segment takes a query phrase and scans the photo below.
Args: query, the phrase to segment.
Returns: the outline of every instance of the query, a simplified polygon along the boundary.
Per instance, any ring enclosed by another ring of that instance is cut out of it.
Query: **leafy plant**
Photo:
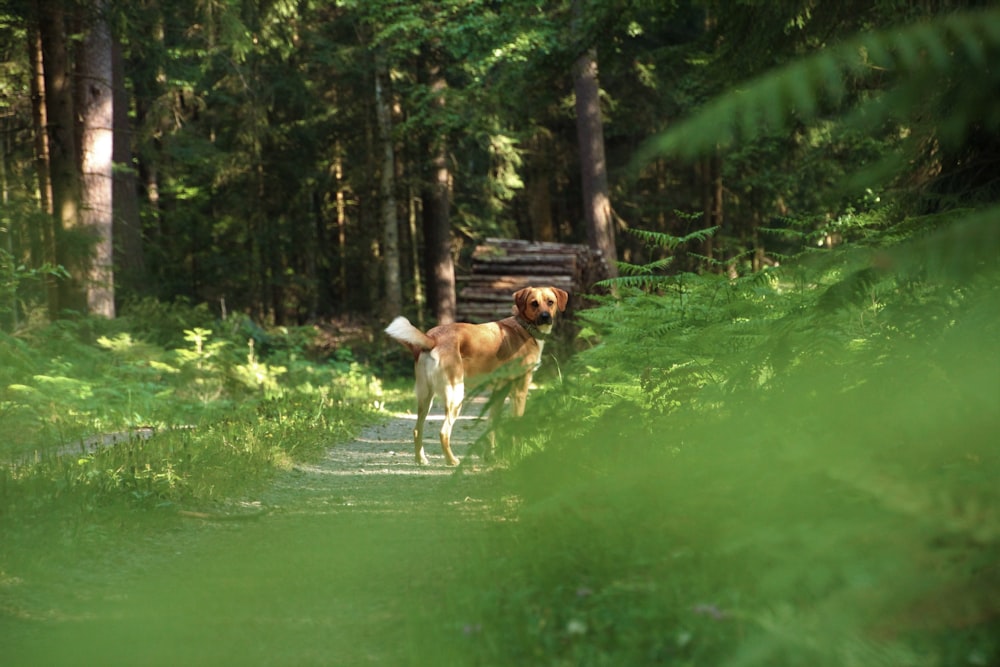
[[[856,174],[853,183],[871,187],[871,182],[906,170],[904,165],[933,142],[954,150],[981,126],[995,133],[1000,127],[1000,116],[992,99],[998,83],[996,71],[990,65],[1000,52],[1000,12],[994,8],[951,13],[891,29],[867,31],[838,45],[796,59],[718,97],[686,119],[647,143],[634,159],[638,166],[665,153],[690,159],[725,146],[787,132],[800,123],[813,123],[832,113],[841,115],[852,128],[871,133],[890,123],[901,126],[907,151],[886,156],[882,161]],[[852,96],[847,94],[865,80],[889,81],[884,91],[877,94]],[[974,79],[979,85],[965,85]]]
[[[626,287],[585,316],[599,342],[576,357],[559,385],[529,400],[523,435],[535,444],[513,469],[506,491],[524,499],[520,522],[492,575],[506,584],[480,601],[482,627],[491,629],[481,645],[483,662],[549,661],[582,664],[681,662],[692,664],[952,664],[955,654],[995,661],[996,571],[982,565],[995,561],[1000,547],[995,478],[1000,468],[993,444],[997,415],[985,406],[998,391],[1000,237],[992,208],[973,215],[955,214],[950,223],[934,218],[934,233],[903,234],[899,224],[888,224],[817,262],[811,250],[767,272],[767,278],[687,274],[640,288]]]
[[[538,660],[579,664],[682,662],[690,664],[953,664],[957,660],[996,661],[997,573],[984,565],[998,558],[996,503],[995,411],[983,401],[998,394],[1000,241],[994,205],[961,208],[949,202],[930,215],[914,216],[912,203],[871,191],[827,218],[787,221],[768,230],[784,242],[780,264],[754,274],[670,273],[691,237],[639,233],[660,255],[644,265],[624,265],[616,293],[585,314],[588,348],[577,356],[562,383],[529,402],[526,420],[534,446],[516,465],[510,482],[525,502],[516,536],[494,576],[505,578],[505,589],[481,602],[483,624],[507,641],[483,641],[483,662]],[[983,10],[868,34],[792,63],[723,96],[649,144],[638,163],[663,154],[690,157],[816,120],[850,101],[859,111],[848,124],[906,122],[914,128],[913,150],[930,137],[952,147],[979,126],[997,130],[994,106],[979,97],[996,88],[995,73],[981,72],[989,82],[981,91],[960,93],[962,111],[947,114],[914,94],[916,90],[950,91],[966,72],[984,67],[999,44],[996,10]],[[877,76],[873,63],[899,76],[891,92],[876,98],[847,99],[847,77]]]
[[[340,438],[378,409],[381,388],[375,377],[343,351],[330,365],[307,361],[299,348],[308,338],[296,331],[289,346],[282,345],[280,331],[267,336],[281,364],[261,357],[252,342],[242,363],[234,352],[235,344],[200,325],[184,329],[185,346],[171,351],[112,328],[131,324],[127,321],[98,323],[98,333],[90,330],[91,321],[63,322],[33,332],[31,341],[0,337],[0,408],[8,434],[0,444],[0,492],[5,502],[0,521],[18,523],[43,506],[53,511],[68,504],[92,509],[101,506],[200,504],[223,501],[246,492],[292,461],[308,458]]]

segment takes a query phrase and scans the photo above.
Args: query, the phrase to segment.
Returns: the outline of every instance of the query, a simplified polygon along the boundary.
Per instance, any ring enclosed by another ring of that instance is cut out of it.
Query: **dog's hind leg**
[[[442,450],[448,465],[456,465],[460,462],[454,456],[451,450],[450,441],[452,429],[459,416],[464,398],[464,382],[456,382],[445,386],[444,391],[445,414],[440,436]]]
[[[417,402],[417,418],[416,425],[413,431],[416,463],[425,466],[428,462],[423,446],[423,432],[426,419],[434,397],[433,387],[431,386],[425,373],[423,373],[418,362],[417,369],[415,391]]]

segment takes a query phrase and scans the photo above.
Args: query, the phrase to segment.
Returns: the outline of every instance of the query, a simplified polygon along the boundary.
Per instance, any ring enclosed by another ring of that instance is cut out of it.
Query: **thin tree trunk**
[[[430,171],[424,194],[424,231],[429,300],[438,324],[453,323],[456,316],[456,287],[450,223],[450,172],[448,166],[447,141],[443,132],[430,140]],[[433,103],[439,112],[444,112],[444,94],[447,84],[440,66],[433,64],[428,71]]]
[[[615,234],[610,202],[599,92],[598,71],[596,49],[588,48],[579,55],[573,66],[573,74],[578,145],[581,168],[581,182],[584,216],[589,244],[592,249],[600,251],[607,265],[609,277],[617,277]],[[573,31],[581,41],[586,39],[582,29],[584,14],[581,0],[573,0]]]
[[[135,148],[138,165],[137,181],[145,195],[146,231],[150,248],[157,248],[162,245],[165,234],[162,224],[158,165],[162,152],[159,136],[166,132],[165,123],[154,110],[164,92],[167,77],[162,61],[165,51],[165,27],[161,8],[156,0],[149,0],[147,9],[154,17],[149,38],[155,47],[151,53],[158,54],[152,64],[156,65],[155,69],[146,69],[143,76],[133,76],[137,120],[136,127],[152,127],[152,136],[136,144]]]
[[[51,185],[49,177],[49,156],[48,139],[46,130],[47,120],[45,105],[43,59],[41,37],[36,20],[29,23],[28,36],[28,52],[31,71],[30,88],[34,141],[35,164],[37,179],[37,196],[40,209],[50,214],[52,213],[52,204]],[[50,259],[54,262],[54,254]]]
[[[9,205],[9,187],[6,164],[8,151],[7,142],[8,131],[6,119],[3,125],[3,134],[0,138],[0,205],[5,211]],[[9,302],[6,306],[10,312],[10,327],[14,330],[19,328],[17,280],[9,285]],[[15,232],[13,226],[8,226],[5,230],[6,250],[10,261],[16,261],[17,253],[15,249],[13,239]],[[4,306],[0,306],[1,313]]]
[[[336,193],[335,198],[338,258],[337,291],[338,303],[340,308],[345,308],[347,304],[347,236],[346,232],[347,220],[347,203],[345,193],[345,187],[342,154],[338,143],[338,147],[334,161],[334,175],[336,182]]]
[[[381,214],[383,247],[382,252],[385,286],[384,316],[389,319],[402,313],[402,291],[400,269],[399,229],[395,193],[395,159],[392,132],[392,112],[391,105],[386,95],[385,84],[389,78],[389,73],[383,57],[377,55],[375,59],[375,94],[376,112],[379,129],[379,141],[381,149],[380,186]]]
[[[49,158],[55,245],[57,261],[68,270],[70,277],[59,282],[57,307],[49,315],[57,318],[64,309],[86,312],[86,297],[83,286],[84,278],[85,255],[76,243],[67,243],[66,233],[79,227],[80,181],[77,164],[77,149],[75,140],[73,94],[69,65],[65,16],[59,3],[41,3],[39,26],[42,46],[46,111],[48,124]]]
[[[450,175],[447,165],[446,154],[443,147],[435,153],[432,160],[431,177],[424,199],[424,229],[431,304],[438,325],[454,322],[456,313],[456,298],[454,264],[452,253],[450,222]]]
[[[28,23],[28,52],[31,71],[30,85],[35,159],[35,169],[37,177],[37,198],[40,210],[48,215],[37,217],[38,222],[32,232],[32,264],[37,267],[46,264],[54,266],[57,262],[50,173],[45,87],[41,34],[39,28],[37,12],[34,12]],[[47,303],[50,316],[54,316],[58,312],[59,302],[59,294],[56,280],[50,276],[45,279]]]
[[[721,226],[723,222],[723,191],[722,182],[721,159],[718,154],[703,157],[699,162],[696,171],[697,180],[700,186],[702,203],[702,214],[701,226],[705,228]],[[714,251],[714,241],[716,234],[705,238],[702,252],[710,261],[713,257]],[[710,262],[704,269],[714,272],[717,270],[715,265]],[[684,230],[685,234],[692,230]],[[697,267],[690,267],[692,270]]]
[[[424,329],[424,308],[426,300],[424,293],[424,283],[420,267],[420,256],[418,236],[418,217],[421,201],[415,192],[411,191],[408,197],[408,218],[411,253],[410,260],[412,270],[413,290],[417,316],[418,328]]]
[[[600,251],[607,264],[610,278],[617,275],[616,259],[617,255],[609,193],[598,84],[596,51],[590,48],[578,58],[573,69],[577,133],[581,170],[581,181],[584,215],[589,244],[592,249]]]
[[[114,110],[114,138],[113,157],[114,165],[112,202],[114,212],[115,266],[119,268],[118,284],[134,294],[143,292],[145,284],[145,263],[136,172],[133,165],[132,134],[128,116],[129,99],[124,80],[124,65],[120,46],[115,40],[112,53]]]
[[[724,222],[723,197],[722,163],[721,158],[717,152],[710,157],[711,171],[712,175],[711,190],[711,210],[710,225],[721,228]],[[717,232],[706,239],[705,246],[705,253],[707,257],[712,258],[714,253],[714,241],[719,232]]]
[[[81,227],[95,239],[86,282],[88,312],[110,318],[115,316],[113,258],[113,184],[114,100],[112,82],[112,44],[110,28],[105,15],[106,5],[105,0],[96,0],[81,51],[81,59],[78,66],[79,84],[79,112],[82,126],[80,148],[82,181],[81,214]]]

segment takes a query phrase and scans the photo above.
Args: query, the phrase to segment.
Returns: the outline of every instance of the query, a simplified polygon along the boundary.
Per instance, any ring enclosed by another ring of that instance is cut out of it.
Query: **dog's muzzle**
[[[551,313],[546,311],[539,312],[535,319],[535,327],[541,335],[546,336],[550,334],[553,328],[553,318]]]

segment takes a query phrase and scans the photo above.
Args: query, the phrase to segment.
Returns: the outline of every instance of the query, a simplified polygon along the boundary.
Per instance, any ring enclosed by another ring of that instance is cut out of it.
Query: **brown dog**
[[[444,421],[440,434],[441,445],[447,464],[458,464],[450,449],[450,435],[464,399],[466,381],[493,373],[506,364],[512,364],[515,378],[511,389],[512,409],[515,416],[522,416],[533,372],[540,363],[545,338],[553,328],[557,313],[565,310],[568,300],[567,291],[552,287],[541,288],[525,287],[514,294],[514,315],[500,321],[481,324],[456,323],[439,326],[423,333],[402,316],[394,319],[384,331],[412,351],[415,360],[417,419],[414,435],[416,461],[420,464],[428,464],[422,441],[424,423],[434,396],[441,397],[445,405]],[[498,401],[491,412],[493,417],[502,402]]]

